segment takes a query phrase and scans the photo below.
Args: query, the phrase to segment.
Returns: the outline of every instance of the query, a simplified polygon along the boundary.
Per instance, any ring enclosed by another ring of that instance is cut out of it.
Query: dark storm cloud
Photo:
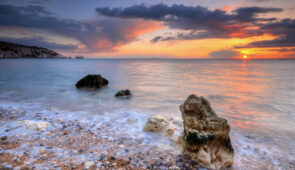
[[[267,13],[272,12],[280,12],[283,10],[280,8],[270,8],[252,7],[246,7],[242,8],[237,8],[239,9],[235,10],[236,14],[236,19],[241,22],[251,22],[259,20],[268,21],[272,21],[276,19],[274,18],[267,19],[263,18],[257,18],[257,14]]]
[[[192,6],[176,5],[168,6],[164,4],[160,4],[152,6],[138,5],[125,8],[96,8],[97,13],[104,16],[120,18],[138,18],[162,21],[170,28],[185,30],[190,30],[190,33],[180,33],[174,36],[163,37],[159,35],[150,41],[154,42],[172,40],[189,40],[194,39],[217,38],[231,38],[235,33],[237,37],[246,37],[264,34],[259,29],[254,31],[247,27],[256,26],[261,22],[271,22],[276,21],[276,18],[259,18],[258,15],[260,14],[274,12],[281,12],[282,8],[245,7],[236,9],[230,13],[218,9],[210,10],[201,6],[191,7]]]
[[[239,52],[231,50],[222,50],[218,51],[215,51],[210,53],[209,56],[212,58],[231,58],[236,57],[241,55]]]
[[[19,7],[8,5],[0,5],[0,26],[11,27],[15,27],[34,28],[38,29],[47,30],[52,33],[76,39],[86,46],[87,50],[90,52],[102,51],[107,50],[111,50],[118,45],[130,42],[136,38],[131,36],[129,30],[132,32],[137,22],[131,21],[123,21],[119,19],[102,19],[95,21],[80,21],[68,19],[62,19],[57,17],[53,14],[40,6],[33,6]]]

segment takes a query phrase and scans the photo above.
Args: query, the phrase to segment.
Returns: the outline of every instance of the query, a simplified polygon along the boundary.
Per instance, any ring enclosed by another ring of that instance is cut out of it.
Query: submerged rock
[[[160,131],[166,128],[169,124],[166,118],[162,116],[158,115],[153,115],[155,116],[150,117],[147,122],[144,128],[145,131],[149,131],[154,132]]]
[[[203,96],[199,97],[195,95],[190,95],[184,103],[180,107],[180,108],[184,122],[184,130],[183,135],[179,138],[184,148],[183,154],[191,156],[192,159],[198,162],[202,165],[210,168],[217,169],[223,167],[227,167],[232,166],[234,159],[234,151],[229,137],[230,127],[226,119],[218,117],[214,111],[211,107],[209,102]]]
[[[170,136],[172,136],[174,133],[174,128],[170,127],[169,123],[166,118],[160,115],[154,115],[149,118],[145,126],[144,127],[144,131],[151,132],[164,132]]]
[[[95,89],[100,88],[103,86],[109,85],[108,84],[108,80],[104,78],[100,75],[87,75],[76,83],[76,87],[79,88]]]
[[[115,94],[115,97],[127,97],[131,96],[131,94],[130,90],[126,89],[127,90],[121,90]]]
[[[46,128],[50,125],[50,123],[42,121],[28,120],[23,120],[22,123],[24,126],[30,129],[35,130],[42,130]]]

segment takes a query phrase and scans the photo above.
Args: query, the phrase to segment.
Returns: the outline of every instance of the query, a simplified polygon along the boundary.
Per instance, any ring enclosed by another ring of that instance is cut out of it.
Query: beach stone
[[[105,154],[101,154],[99,158],[100,161],[104,160],[106,157],[106,155]]]
[[[127,97],[131,96],[131,94],[130,90],[126,89],[127,90],[121,90],[115,94],[115,97]]]
[[[181,169],[177,166],[172,166],[171,169],[174,170],[178,170]],[[169,167],[169,169],[170,169],[170,168]]]
[[[2,136],[1,139],[1,141],[5,141],[8,140],[8,136]]]
[[[13,166],[9,164],[5,164],[7,165],[4,165],[4,169],[12,169]]]
[[[97,168],[100,168],[101,166],[100,162],[99,164],[98,162],[96,165]]]
[[[16,157],[15,156],[12,160],[14,161],[12,162],[18,162],[20,160]]]
[[[195,95],[190,95],[186,100],[180,107],[180,111],[182,112],[182,117],[184,121],[184,130],[182,135],[179,139],[180,143],[182,143],[184,149],[183,151],[183,155],[188,155],[193,160],[206,167],[214,169],[218,169],[232,166],[234,159],[234,151],[229,137],[230,127],[226,119],[221,118],[217,116],[217,115],[211,107],[209,102],[203,96],[199,97]]]
[[[94,165],[96,164],[92,161],[88,161],[90,162],[86,162],[85,165],[85,169],[89,169],[89,168]]]
[[[27,120],[23,120],[21,123],[26,127],[32,130],[43,130],[49,126],[50,124],[50,123],[43,121]]]
[[[82,88],[93,89],[102,88],[100,87],[104,86],[108,85],[108,80],[104,78],[100,75],[99,74],[97,75],[89,75],[91,74],[88,75],[84,77],[76,83],[76,88]]]
[[[161,131],[168,127],[169,124],[166,118],[160,115],[155,115],[151,117],[150,117],[147,122],[144,128],[145,131],[152,132],[156,132]]]

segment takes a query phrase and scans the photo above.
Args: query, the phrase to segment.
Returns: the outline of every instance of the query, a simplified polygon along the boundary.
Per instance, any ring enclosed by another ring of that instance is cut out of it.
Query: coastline
[[[118,169],[122,168],[127,169],[170,169],[193,168],[199,168],[198,164],[187,159],[183,160],[181,156],[170,150],[166,150],[160,147],[149,145],[137,139],[123,136],[119,137],[110,135],[114,132],[109,130],[109,124],[102,125],[97,129],[94,124],[85,123],[78,120],[66,120],[60,117],[58,113],[51,117],[38,113],[28,113],[22,110],[9,110],[1,109],[1,126],[6,126],[7,128],[3,130],[7,133],[2,133],[0,159],[2,163],[0,168],[40,169],[94,169],[98,168],[103,169],[110,169],[108,168]],[[23,133],[25,131],[29,133]]]

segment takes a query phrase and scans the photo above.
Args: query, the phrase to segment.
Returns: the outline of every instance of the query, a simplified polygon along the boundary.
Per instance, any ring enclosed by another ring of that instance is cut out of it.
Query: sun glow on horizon
[[[248,57],[249,56],[245,55],[244,54],[243,59],[247,59]]]

